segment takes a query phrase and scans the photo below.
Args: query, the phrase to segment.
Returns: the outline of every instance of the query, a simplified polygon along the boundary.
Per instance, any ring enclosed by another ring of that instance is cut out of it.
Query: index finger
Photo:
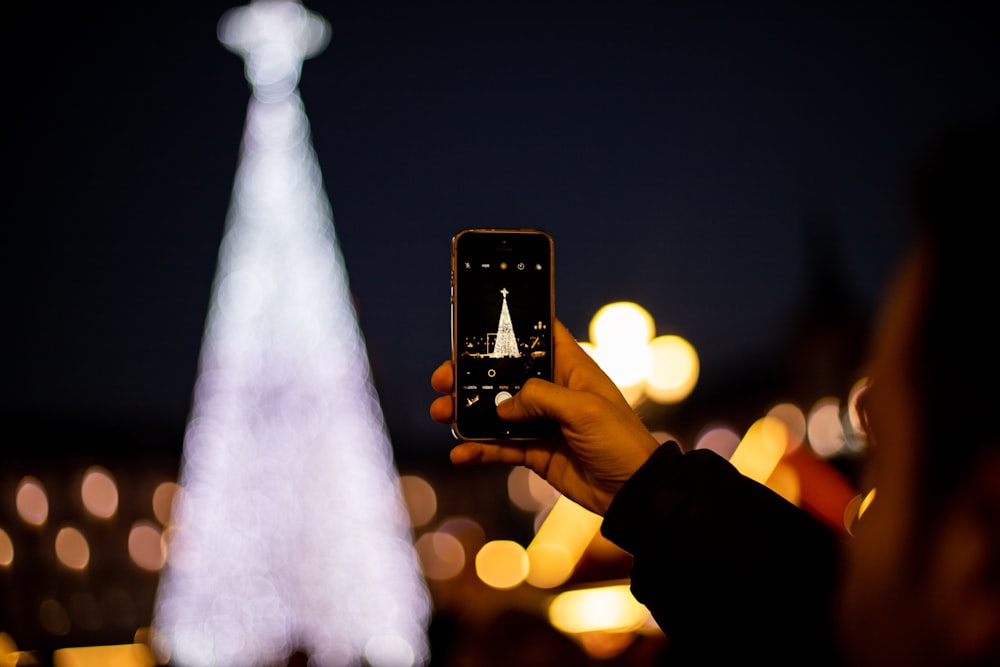
[[[454,375],[452,361],[448,360],[439,365],[433,372],[431,378],[431,384],[434,389],[441,393],[450,393],[454,385]]]
[[[590,391],[602,396],[620,407],[628,405],[617,386],[578,342],[568,329],[557,319],[554,328],[554,360],[555,364],[554,375],[555,383],[572,389]]]

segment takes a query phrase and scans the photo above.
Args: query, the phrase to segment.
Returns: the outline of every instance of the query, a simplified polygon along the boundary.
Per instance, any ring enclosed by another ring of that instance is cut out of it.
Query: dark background
[[[452,436],[427,416],[430,371],[449,353],[448,260],[451,234],[468,226],[525,226],[545,228],[556,238],[557,313],[582,340],[597,308],[610,301],[635,300],[652,313],[659,332],[687,337],[701,354],[702,376],[696,395],[741,373],[775,363],[817,263],[834,267],[840,285],[866,316],[878,298],[906,239],[897,195],[912,155],[956,118],[997,111],[1000,44],[996,20],[972,3],[776,3],[707,1],[675,3],[593,2],[314,2],[306,5],[332,23],[329,48],[305,64],[300,87],[387,422],[399,457],[445,458]],[[141,430],[147,452],[179,453],[249,96],[241,60],[215,38],[218,18],[236,3],[210,1],[177,3],[15,3],[3,21],[3,208],[0,406],[9,426],[5,453],[66,454],[112,446],[86,434],[90,426]]]

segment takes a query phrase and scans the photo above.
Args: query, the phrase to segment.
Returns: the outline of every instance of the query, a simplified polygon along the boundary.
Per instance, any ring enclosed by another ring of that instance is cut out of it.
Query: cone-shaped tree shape
[[[178,499],[154,616],[154,646],[176,665],[277,665],[296,648],[310,654],[315,665],[420,665],[426,663],[429,601],[419,569],[383,417],[371,381],[365,345],[358,327],[345,271],[297,86],[302,60],[324,48],[329,30],[325,22],[295,2],[257,2],[227,13],[219,24],[220,41],[246,59],[246,74],[253,87],[231,205],[206,324],[191,415],[185,438]]]
[[[505,288],[501,290],[502,298],[502,304],[499,322],[493,350],[491,356],[496,358],[509,357],[520,357],[520,353],[509,311],[507,301],[508,290]]]

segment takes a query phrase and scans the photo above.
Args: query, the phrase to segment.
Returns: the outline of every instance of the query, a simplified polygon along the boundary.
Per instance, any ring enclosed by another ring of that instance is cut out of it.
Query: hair
[[[924,314],[924,326],[915,349],[914,371],[923,394],[923,450],[919,484],[927,491],[921,511],[932,512],[938,501],[954,493],[985,450],[1000,446],[995,416],[1000,406],[1000,351],[992,320],[1000,302],[1000,255],[991,241],[1000,217],[1000,118],[993,116],[952,126],[938,138],[916,164],[909,183],[909,211],[916,224],[917,236],[931,255],[931,278]]]

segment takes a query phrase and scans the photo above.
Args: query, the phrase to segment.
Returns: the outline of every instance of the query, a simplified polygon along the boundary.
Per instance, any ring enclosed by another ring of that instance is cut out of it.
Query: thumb
[[[574,395],[580,393],[551,382],[537,378],[532,378],[525,382],[522,388],[512,397],[500,403],[497,407],[497,415],[504,420],[518,422],[544,418],[557,421],[562,421],[559,417],[566,417],[567,406],[573,405]]]

